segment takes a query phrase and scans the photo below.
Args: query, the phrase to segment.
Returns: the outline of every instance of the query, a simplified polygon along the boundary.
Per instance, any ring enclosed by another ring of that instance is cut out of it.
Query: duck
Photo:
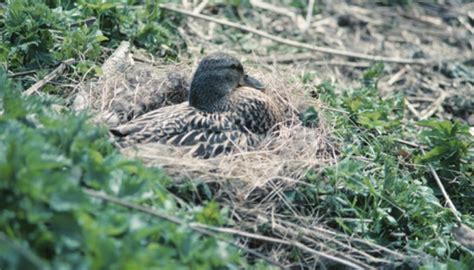
[[[208,158],[229,152],[236,148],[243,149],[250,149],[254,147],[270,132],[278,130],[278,125],[283,119],[283,114],[281,108],[271,97],[264,93],[265,88],[260,81],[246,73],[242,64],[236,57],[225,53],[214,53],[202,58],[194,74],[190,86],[188,100],[179,104],[163,107],[145,114],[127,123],[111,129],[111,133],[116,137],[120,146],[126,147],[138,144],[157,142],[182,147],[187,147],[194,157]]]

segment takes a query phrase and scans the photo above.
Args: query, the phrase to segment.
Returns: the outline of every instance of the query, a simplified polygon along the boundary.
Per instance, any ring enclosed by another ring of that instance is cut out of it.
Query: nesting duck
[[[193,155],[206,158],[229,152],[234,148],[247,149],[257,144],[264,135],[275,128],[278,122],[283,120],[282,112],[275,102],[268,96],[262,92],[263,86],[259,81],[245,73],[242,64],[235,57],[221,53],[216,53],[203,58],[195,72],[191,83],[188,102],[161,108],[147,113],[125,124],[111,130],[114,135],[118,136],[118,142],[124,146],[128,146],[138,143],[160,142],[180,146],[189,146]]]

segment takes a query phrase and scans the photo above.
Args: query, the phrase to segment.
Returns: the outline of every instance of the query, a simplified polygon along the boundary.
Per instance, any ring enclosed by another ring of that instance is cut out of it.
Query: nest
[[[317,127],[313,128],[304,126],[300,119],[299,109],[308,106],[318,106],[318,102],[305,100],[304,86],[298,87],[289,84],[289,80],[280,74],[267,74],[250,71],[248,72],[260,79],[266,86],[266,94],[277,100],[279,105],[283,107],[286,115],[286,121],[281,124],[277,133],[268,135],[252,152],[244,149],[235,149],[232,153],[208,159],[197,159],[183,151],[178,147],[166,146],[156,143],[141,144],[121,149],[127,155],[137,157],[143,160],[148,165],[165,169],[167,173],[177,179],[199,179],[210,182],[226,182],[234,196],[240,193],[239,200],[246,201],[250,193],[257,187],[266,186],[269,181],[283,181],[295,183],[303,180],[309,169],[316,169],[330,163],[335,159],[327,148],[330,144],[328,140],[329,130],[327,123],[321,118]],[[235,185],[235,189],[230,187]]]
[[[336,232],[323,224],[317,214],[310,215],[302,213],[288,201],[284,192],[294,190],[300,186],[311,186],[306,180],[307,171],[318,172],[337,162],[337,151],[333,143],[331,124],[326,121],[323,114],[319,113],[318,124],[313,127],[307,127],[300,120],[300,112],[311,106],[321,108],[321,102],[312,97],[299,78],[292,77],[294,73],[276,70],[267,73],[245,65],[248,72],[263,82],[266,87],[266,93],[277,101],[285,111],[286,119],[281,125],[277,134],[270,134],[260,144],[256,150],[251,151],[236,149],[229,154],[207,159],[194,158],[180,148],[156,143],[141,144],[121,149],[121,152],[127,156],[141,159],[146,165],[161,168],[174,179],[176,185],[190,181],[197,186],[204,183],[212,189],[213,199],[231,211],[231,216],[235,223],[233,229],[238,238],[238,245],[247,250],[249,254],[262,258],[281,267],[294,264],[310,267],[322,262],[326,265],[344,265],[351,268],[369,268],[407,259],[403,255],[372,243]],[[126,121],[127,117],[111,123],[109,115],[131,115],[127,110],[133,109],[133,117],[148,110],[176,102],[156,103],[153,96],[156,92],[125,86],[130,85],[130,79],[125,75],[130,66],[125,64],[126,68],[109,77],[96,80],[102,90],[87,96],[89,103],[98,114],[96,120],[113,127],[117,122]],[[142,85],[161,85],[157,78],[173,81],[166,75],[177,71],[182,65],[171,65],[162,68],[163,72],[148,77],[150,82],[143,82]],[[291,252],[298,249],[300,262],[295,262]],[[131,95],[143,95],[138,99],[129,99]],[[186,67],[185,72],[190,75],[190,68]],[[247,232],[254,232],[250,238]],[[146,107],[142,103],[154,105]],[[112,85],[106,82],[117,82]],[[185,78],[182,85],[186,85]]]

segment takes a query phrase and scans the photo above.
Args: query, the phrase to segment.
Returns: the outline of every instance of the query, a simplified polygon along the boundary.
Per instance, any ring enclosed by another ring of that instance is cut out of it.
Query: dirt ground
[[[234,8],[227,5],[194,3],[183,1],[183,6],[202,14],[234,21],[243,26],[261,30],[273,36],[282,37],[305,44],[326,47],[343,51],[395,58],[415,59],[426,63],[420,64],[385,63],[385,72],[379,83],[379,89],[383,95],[402,92],[406,97],[406,102],[412,119],[426,119],[433,116],[443,119],[461,119],[474,126],[474,3],[464,3],[460,0],[446,1],[412,1],[407,5],[383,5],[383,1],[314,1],[313,14],[308,15],[307,10],[290,7],[286,1],[272,1],[273,3],[252,0],[249,4],[239,8]],[[328,80],[337,84],[341,89],[356,86],[363,71],[371,62],[357,57],[343,57],[329,53],[322,53],[292,46],[288,46],[248,32],[226,27],[219,23],[188,17],[185,26],[179,31],[190,53],[220,50],[231,50],[240,55],[245,59],[269,70],[287,70],[293,73],[315,73],[317,82]]]

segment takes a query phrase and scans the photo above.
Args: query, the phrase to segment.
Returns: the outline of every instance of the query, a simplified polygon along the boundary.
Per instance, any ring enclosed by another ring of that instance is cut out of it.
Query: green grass
[[[0,62],[3,68],[13,73],[33,70],[42,78],[50,68],[67,59],[73,58],[78,61],[72,68],[78,75],[100,73],[100,66],[96,64],[102,57],[102,47],[114,48],[123,40],[130,40],[135,46],[145,49],[153,54],[172,58],[177,56],[179,41],[173,31],[173,25],[179,21],[178,17],[165,14],[153,1],[148,1],[145,5],[138,1],[104,1],[100,0],[88,1],[50,1],[10,0],[5,9],[0,10],[2,16],[0,20],[1,37],[0,50]],[[24,79],[20,81],[25,86],[31,85],[32,81]]]
[[[438,261],[438,266],[456,262],[458,269],[472,269],[474,265],[474,255],[454,240],[450,232],[455,223],[455,219],[451,211],[443,206],[445,201],[427,165],[431,164],[435,168],[452,200],[463,215],[463,222],[473,228],[474,224],[473,214],[474,178],[474,142],[466,124],[455,121],[426,120],[415,123],[405,123],[402,95],[385,98],[379,96],[377,88],[377,79],[383,71],[383,66],[376,64],[366,72],[358,89],[342,91],[342,95],[336,94],[333,86],[325,83],[314,89],[322,100],[334,107],[348,112],[348,114],[330,113],[329,118],[337,123],[335,132],[341,152],[339,165],[327,169],[320,175],[308,173],[308,181],[314,184],[314,188],[301,187],[297,190],[300,196],[299,201],[317,205],[310,211],[317,212],[332,220],[332,226],[350,235],[354,234],[370,239],[394,249],[406,250],[414,254],[421,251],[433,256],[433,261]],[[403,140],[427,146],[427,153],[422,153],[419,148],[404,144]],[[434,265],[434,262],[420,262]]]
[[[160,269],[183,268],[200,269],[235,268],[246,264],[237,250],[214,238],[205,237],[185,226],[178,225],[90,197],[83,191],[85,187],[104,192],[126,201],[147,206],[187,222],[200,221],[219,225],[228,220],[213,203],[198,208],[178,206],[166,188],[170,181],[161,171],[144,167],[139,162],[125,159],[111,146],[106,130],[95,127],[87,122],[87,115],[55,110],[50,106],[60,101],[21,97],[19,90],[12,87],[1,72],[0,82],[3,87],[1,97],[3,113],[0,117],[0,200],[0,269],[79,269],[130,269],[155,267]]]

